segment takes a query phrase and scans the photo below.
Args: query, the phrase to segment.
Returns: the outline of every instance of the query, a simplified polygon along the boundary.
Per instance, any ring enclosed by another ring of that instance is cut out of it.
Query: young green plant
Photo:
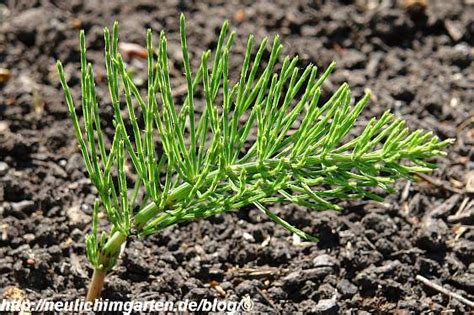
[[[93,209],[92,231],[86,238],[87,257],[95,269],[86,299],[93,300],[100,296],[106,274],[115,266],[123,246],[131,235],[145,236],[162,230],[175,224],[237,210],[248,205],[254,206],[276,223],[305,239],[316,241],[316,237],[304,232],[270,211],[267,206],[276,203],[292,203],[318,210],[341,208],[335,201],[339,199],[356,198],[383,199],[372,188],[392,193],[395,180],[419,172],[429,172],[434,166],[426,160],[443,153],[450,140],[441,141],[430,133],[419,130],[410,133],[403,120],[386,111],[379,119],[372,118],[358,136],[348,136],[370,97],[369,93],[352,105],[350,88],[344,82],[323,105],[319,101],[323,84],[334,67],[334,62],[319,75],[316,66],[311,65],[298,69],[298,57],[284,57],[280,68],[276,71],[282,48],[279,37],[275,36],[270,46],[266,38],[255,48],[253,35],[249,36],[239,79],[233,83],[229,79],[229,57],[235,34],[229,31],[228,22],[223,24],[215,51],[202,52],[198,69],[192,70],[186,38],[185,19],[181,14],[180,23],[181,44],[187,93],[178,107],[171,87],[166,35],[161,31],[157,48],[153,45],[151,29],[146,34],[148,67],[147,96],[143,97],[118,50],[118,24],[114,24],[112,34],[105,28],[105,63],[108,87],[114,113],[113,126],[115,131],[111,142],[104,136],[96,92],[93,68],[86,60],[86,46],[84,32],[80,33],[82,99],[80,107],[83,121],[81,125],[61,62],[57,66],[79,145],[90,180],[97,190],[98,197]],[[110,224],[109,232],[98,232],[98,211],[104,211]],[[202,98],[206,104],[200,111],[196,110],[196,98]]]

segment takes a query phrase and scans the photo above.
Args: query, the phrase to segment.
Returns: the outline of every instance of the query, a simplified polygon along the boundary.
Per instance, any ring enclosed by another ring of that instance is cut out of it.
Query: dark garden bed
[[[381,203],[365,200],[343,202],[343,211],[315,212],[301,207],[275,205],[272,209],[288,221],[320,237],[319,244],[303,242],[272,222],[253,207],[201,221],[177,225],[142,241],[133,238],[128,244],[119,265],[107,281],[102,297],[114,300],[147,299],[167,299],[172,300],[214,298],[238,300],[249,294],[255,305],[254,310],[270,312],[323,310],[320,300],[334,298],[325,311],[352,310],[379,312],[401,310],[414,311],[471,310],[467,305],[429,287],[415,278],[420,275],[472,301],[474,297],[474,174],[474,70],[473,65],[474,5],[472,1],[419,1],[245,1],[239,5],[236,1],[44,1],[0,1],[0,146],[0,294],[9,299],[13,286],[30,298],[72,299],[83,297],[92,271],[85,256],[84,235],[89,231],[94,193],[85,171],[55,67],[56,59],[61,59],[76,100],[80,95],[79,49],[78,36],[80,28],[86,30],[89,59],[93,62],[104,118],[110,121],[112,114],[103,65],[103,26],[110,26],[115,19],[120,22],[120,41],[144,46],[145,28],[167,31],[172,81],[177,99],[182,101],[185,84],[179,42],[179,12],[186,13],[192,67],[196,69],[202,49],[215,48],[219,29],[226,18],[237,34],[230,65],[233,81],[237,78],[248,34],[253,33],[257,39],[280,33],[285,54],[300,55],[300,66],[313,63],[324,69],[334,59],[338,64],[323,89],[325,99],[342,83],[348,82],[356,98],[360,98],[365,88],[373,90],[373,97],[363,114],[365,118],[379,116],[388,109],[407,120],[409,127],[431,130],[441,138],[456,138],[446,157],[435,159],[440,168],[410,184],[403,180],[397,184],[398,191]],[[146,60],[130,52],[129,65],[146,86]]]

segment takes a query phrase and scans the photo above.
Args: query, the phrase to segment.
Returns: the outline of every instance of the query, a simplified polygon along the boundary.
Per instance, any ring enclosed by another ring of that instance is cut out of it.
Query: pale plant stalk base
[[[106,271],[98,269],[94,269],[93,275],[89,286],[86,299],[88,302],[92,302],[100,298],[101,294],[103,288],[106,275]]]
[[[126,241],[126,237],[120,232],[116,231],[110,238],[104,246],[103,250],[103,254],[100,258],[101,266],[99,267],[95,267],[91,281],[88,290],[86,298],[87,301],[93,301],[100,298],[101,294],[104,284],[107,273],[108,268],[104,268],[104,266],[109,266],[112,259],[114,262],[119,256],[123,245]],[[115,261],[114,263],[111,265],[115,265]]]

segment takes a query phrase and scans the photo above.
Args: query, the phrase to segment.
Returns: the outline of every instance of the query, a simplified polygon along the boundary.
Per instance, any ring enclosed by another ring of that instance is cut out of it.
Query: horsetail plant
[[[269,40],[264,39],[254,53],[254,37],[249,35],[239,81],[231,83],[229,77],[229,54],[235,35],[225,22],[222,27],[215,52],[206,51],[202,54],[199,68],[193,73],[186,41],[185,18],[181,14],[180,23],[181,44],[187,92],[181,106],[176,106],[171,86],[165,33],[161,32],[157,48],[153,46],[151,29],[146,32],[148,71],[147,96],[143,98],[118,50],[118,23],[114,24],[112,34],[105,28],[105,62],[108,86],[114,114],[114,135],[110,146],[102,130],[93,69],[87,62],[84,31],[80,32],[82,111],[83,127],[80,122],[61,62],[57,63],[60,79],[88,174],[99,195],[93,208],[92,232],[86,237],[86,252],[94,271],[86,299],[93,300],[100,296],[106,274],[116,265],[122,247],[131,235],[146,236],[178,223],[232,211],[251,204],[271,219],[291,232],[307,240],[316,241],[315,237],[293,226],[269,210],[266,205],[277,203],[292,203],[319,210],[340,208],[334,200],[365,197],[379,201],[382,197],[369,188],[377,187],[385,192],[393,192],[393,182],[400,177],[410,178],[413,173],[430,171],[435,166],[425,161],[433,156],[446,154],[442,151],[452,140],[441,141],[431,133],[420,130],[410,132],[403,121],[387,111],[378,119],[371,119],[359,136],[348,136],[371,95],[367,92],[356,104],[351,105],[351,92],[347,84],[343,83],[323,105],[319,103],[323,83],[335,66],[333,62],[318,78],[316,65],[308,65],[303,71],[297,67],[298,57],[285,57],[280,70],[275,70],[282,50],[278,35],[273,38],[268,59],[264,61]],[[110,231],[98,233],[98,211],[104,211],[111,225]],[[197,114],[195,98],[199,94],[205,101],[205,108]],[[135,176],[135,183],[129,186],[126,174]],[[249,139],[252,133],[257,135],[255,142]],[[143,197],[137,197],[140,190],[144,191]]]

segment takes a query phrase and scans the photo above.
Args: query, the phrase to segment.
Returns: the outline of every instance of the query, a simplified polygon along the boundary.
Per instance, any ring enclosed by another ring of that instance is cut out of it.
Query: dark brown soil
[[[117,19],[121,25],[120,40],[143,45],[146,27],[167,31],[175,86],[183,85],[178,36],[178,17],[181,10],[187,14],[189,42],[195,67],[200,51],[216,46],[216,34],[225,18],[238,33],[232,68],[234,73],[241,61],[246,36],[253,32],[257,38],[280,33],[288,54],[300,54],[302,65],[312,62],[324,68],[334,58],[339,64],[326,87],[326,94],[346,80],[358,98],[366,87],[373,90],[374,98],[364,115],[378,115],[389,109],[406,119],[411,127],[431,129],[442,138],[454,137],[458,140],[451,146],[447,157],[438,159],[439,170],[413,184],[399,183],[399,193],[389,196],[384,203],[361,201],[346,203],[343,212],[317,212],[295,207],[275,207],[275,211],[298,226],[311,226],[306,231],[321,235],[319,244],[294,244],[292,236],[252,208],[202,221],[176,226],[142,241],[132,240],[127,246],[120,265],[106,283],[104,297],[117,300],[166,298],[171,300],[209,298],[215,297],[237,300],[249,293],[259,311],[323,311],[320,299],[336,299],[325,311],[350,310],[377,312],[401,310],[437,312],[450,309],[460,312],[469,311],[469,307],[418,282],[414,276],[422,275],[469,299],[474,300],[474,204],[465,184],[474,168],[474,70],[473,65],[474,7],[471,1],[429,0],[426,8],[408,9],[392,1],[242,1],[131,1],[12,1],[0,4],[0,68],[10,69],[10,78],[0,85],[0,289],[13,286],[24,290],[29,298],[83,298],[91,270],[85,257],[84,236],[88,230],[94,193],[86,177],[54,66],[57,58],[62,59],[75,96],[79,97],[79,78],[78,29],[86,29],[89,56],[99,77],[98,88],[104,112],[112,112],[104,82],[102,28]],[[135,59],[131,63],[138,73],[144,66],[143,60]],[[464,218],[458,219],[451,217],[460,211]],[[217,283],[225,293],[225,297],[215,288]]]

